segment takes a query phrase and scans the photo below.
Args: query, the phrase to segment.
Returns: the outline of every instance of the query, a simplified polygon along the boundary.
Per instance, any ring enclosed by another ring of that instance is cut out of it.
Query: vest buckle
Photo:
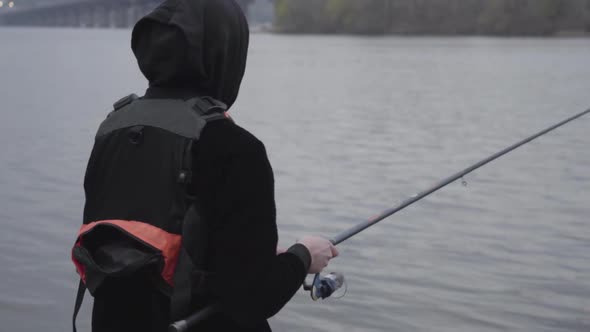
[[[130,104],[140,98],[135,94],[131,94],[127,96],[122,98],[113,104],[114,110],[115,111],[117,111],[122,108]]]
[[[208,96],[202,96],[204,97],[195,98],[193,107],[203,115],[209,115],[213,113],[222,113],[227,111],[227,105],[220,101]]]

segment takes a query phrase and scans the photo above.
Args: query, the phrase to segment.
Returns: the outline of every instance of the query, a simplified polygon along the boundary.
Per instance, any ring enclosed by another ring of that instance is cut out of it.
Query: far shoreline
[[[509,34],[501,33],[503,34],[461,33],[448,33],[432,32],[416,33],[410,32],[380,33],[339,32],[318,32],[296,31],[291,31],[278,29],[268,24],[262,24],[258,25],[252,25],[250,29],[250,33],[257,34],[290,35],[295,36],[340,36],[377,38],[384,37],[422,37],[429,38],[440,37],[444,38],[478,37],[501,38],[528,38],[551,39],[590,38],[590,31],[576,30],[566,30],[548,34],[516,34],[518,33]]]

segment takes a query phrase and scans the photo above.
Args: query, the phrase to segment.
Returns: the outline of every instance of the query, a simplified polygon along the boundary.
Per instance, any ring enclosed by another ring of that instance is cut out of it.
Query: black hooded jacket
[[[285,253],[276,256],[277,236],[273,173],[263,144],[247,131],[230,121],[221,120],[207,125],[194,149],[195,165],[193,182],[199,211],[210,227],[206,252],[206,268],[216,275],[206,298],[192,298],[194,310],[217,301],[222,303],[223,311],[200,324],[194,331],[270,331],[267,319],[277,313],[292,297],[300,287],[307,273],[311,259],[308,250],[302,245],[294,245]],[[236,99],[245,69],[249,35],[247,23],[240,7],[232,0],[168,0],[137,23],[133,31],[132,47],[142,72],[149,81],[150,86],[143,98],[172,99],[187,99],[200,95],[211,96],[231,106]],[[93,313],[93,332],[165,331],[170,321],[170,300],[151,286],[148,280],[120,280],[95,298]]]

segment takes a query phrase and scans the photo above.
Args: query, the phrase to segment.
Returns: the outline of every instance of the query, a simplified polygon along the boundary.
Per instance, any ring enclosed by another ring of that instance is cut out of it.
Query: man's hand
[[[312,259],[310,267],[308,273],[313,274],[320,273],[328,264],[331,259],[337,257],[339,253],[335,246],[328,240],[322,237],[314,236],[306,236],[297,242],[304,245],[310,253]]]

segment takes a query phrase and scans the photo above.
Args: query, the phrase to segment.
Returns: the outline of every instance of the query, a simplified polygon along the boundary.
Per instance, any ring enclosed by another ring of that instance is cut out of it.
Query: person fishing
[[[278,249],[273,173],[263,143],[228,117],[226,112],[235,102],[245,70],[249,38],[249,28],[241,8],[234,0],[167,0],[137,23],[133,29],[131,45],[141,71],[149,82],[149,87],[142,98],[132,95],[118,101],[98,130],[86,172],[84,185],[86,197],[84,220],[72,252],[72,258],[81,278],[74,314],[74,325],[86,288],[93,295],[92,328],[94,332],[166,331],[170,323],[215,303],[220,310],[200,323],[194,331],[271,331],[267,319],[280,311],[302,285],[307,274],[320,273],[339,252],[329,240],[318,236],[305,236],[287,250]]]

